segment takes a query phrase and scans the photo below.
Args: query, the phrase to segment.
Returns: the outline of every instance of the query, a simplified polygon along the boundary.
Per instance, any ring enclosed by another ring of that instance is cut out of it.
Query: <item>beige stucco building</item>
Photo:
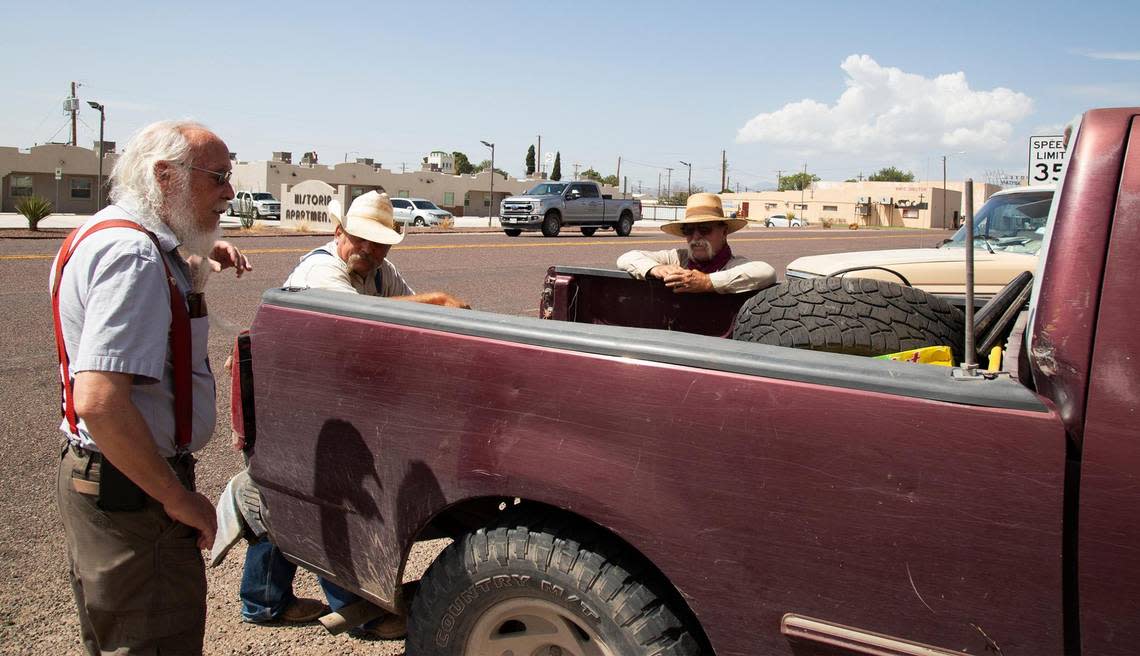
[[[948,182],[944,188],[941,181],[895,182],[830,182],[822,181],[803,191],[776,191],[721,194],[726,209],[737,211],[739,215],[759,220],[775,214],[786,215],[790,212],[812,224],[830,222],[835,225],[848,225],[854,223],[867,226],[878,226],[953,229],[959,224],[963,213],[963,182]],[[974,206],[975,212],[989,196],[1002,188],[998,186],[975,182],[974,187]]]
[[[39,196],[51,202],[56,213],[90,214],[96,212],[99,160],[95,150],[63,144],[48,144],[24,150],[13,147],[0,147],[0,212],[15,212],[16,204],[23,198]],[[117,156],[111,153],[104,155],[103,167],[104,185]],[[106,190],[102,201],[106,204]]]

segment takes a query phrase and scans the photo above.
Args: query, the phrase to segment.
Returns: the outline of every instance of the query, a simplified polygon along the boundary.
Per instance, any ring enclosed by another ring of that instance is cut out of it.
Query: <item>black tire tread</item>
[[[451,580],[479,574],[481,570],[518,565],[522,568],[545,572],[555,570],[577,581],[582,592],[591,593],[603,601],[614,622],[629,631],[640,646],[638,654],[648,656],[689,656],[702,653],[697,641],[659,595],[641,582],[645,570],[627,563],[620,548],[595,528],[577,520],[569,521],[556,513],[538,512],[517,515],[511,520],[470,533],[446,548],[427,570],[412,604],[408,642],[408,655],[438,654],[431,642],[432,630],[416,631],[417,619],[423,618],[431,624],[436,616],[433,610],[446,609],[453,600],[445,596]]]
[[[868,279],[831,277],[787,281],[761,291],[741,307],[733,331],[733,339],[789,347],[866,356],[872,356],[937,345],[949,345],[957,361],[962,359],[964,317],[960,311],[944,300],[917,289],[890,282]]]

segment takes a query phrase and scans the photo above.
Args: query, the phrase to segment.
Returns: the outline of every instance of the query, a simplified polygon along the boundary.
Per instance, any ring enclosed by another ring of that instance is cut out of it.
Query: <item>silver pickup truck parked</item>
[[[537,185],[522,196],[508,197],[502,201],[500,211],[500,223],[507,236],[518,236],[523,231],[540,230],[545,237],[556,237],[564,226],[578,227],[584,236],[591,236],[599,229],[613,229],[618,236],[629,236],[634,222],[641,218],[641,205],[639,200],[616,200],[601,194],[600,186],[594,181],[576,181],[572,182],[544,182]]]

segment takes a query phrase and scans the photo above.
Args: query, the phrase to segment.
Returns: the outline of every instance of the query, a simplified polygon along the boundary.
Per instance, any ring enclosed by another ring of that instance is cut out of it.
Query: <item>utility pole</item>
[[[672,195],[671,182],[671,171],[674,169],[666,167],[667,175],[667,194]]]
[[[661,174],[659,171],[658,175],[657,192],[657,197],[658,201],[661,197]]]
[[[801,225],[805,225],[808,221],[804,215],[806,213],[806,208],[804,204],[804,190],[806,186],[807,174],[807,165],[805,161],[803,168],[803,176],[801,179],[801,196],[800,211]]]
[[[77,116],[78,110],[77,87],[77,82],[71,81],[71,92],[68,101],[68,109],[71,115],[71,133],[70,146],[77,146]]]
[[[782,179],[782,170],[777,170],[777,191],[781,191]]]
[[[542,154],[541,145],[541,135],[537,135],[537,149],[536,156],[539,160],[538,163],[539,179],[545,179],[544,166],[544,159]]]
[[[687,195],[690,196],[692,195],[691,179],[691,172],[692,164],[684,161],[680,161],[680,163],[688,168],[688,184]]]
[[[942,228],[946,229],[946,214],[947,208],[946,195],[947,173],[947,156],[942,154],[943,183],[942,192],[942,201],[943,215]]]
[[[617,168],[616,177],[620,180],[622,179],[621,174],[621,164],[622,158],[619,154]]]
[[[722,149],[722,181],[721,190],[728,189],[727,168],[726,151]]]
[[[491,150],[490,184],[490,195],[489,208],[488,227],[492,226],[492,220],[495,208],[494,202],[493,189],[494,178],[496,174],[494,165],[495,153],[495,144],[492,142],[482,141],[480,142]]]
[[[401,173],[406,173],[406,164],[405,162],[401,162]]]
[[[578,172],[581,165],[579,163],[575,163],[574,165],[573,163],[574,169],[573,179],[576,180],[578,179]]]
[[[100,118],[99,141],[97,150],[98,164],[97,192],[95,208],[97,212],[102,209],[103,169],[104,131],[105,123],[105,105],[94,101],[88,101],[88,105],[99,112]]]

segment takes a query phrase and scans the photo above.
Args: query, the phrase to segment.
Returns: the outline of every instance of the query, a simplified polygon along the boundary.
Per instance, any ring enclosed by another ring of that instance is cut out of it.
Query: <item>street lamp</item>
[[[689,168],[688,169],[688,196],[692,194],[691,176],[691,172],[692,164],[684,161],[679,162]]]
[[[946,199],[947,173],[947,160],[950,155],[961,155],[965,154],[965,151],[958,151],[954,153],[946,154],[942,154],[943,176],[942,198],[943,216],[942,228],[945,229],[946,223],[947,202]]]
[[[103,184],[103,150],[105,119],[105,109],[104,105],[94,101],[88,101],[88,106],[100,112],[100,120],[99,141],[97,150],[98,162],[98,177],[96,207],[96,211],[101,210],[101,196]]]
[[[480,140],[482,144],[491,149],[490,194],[489,212],[488,223],[489,228],[492,224],[492,220],[494,213],[493,185],[495,173],[494,161],[495,149],[495,144]]]

